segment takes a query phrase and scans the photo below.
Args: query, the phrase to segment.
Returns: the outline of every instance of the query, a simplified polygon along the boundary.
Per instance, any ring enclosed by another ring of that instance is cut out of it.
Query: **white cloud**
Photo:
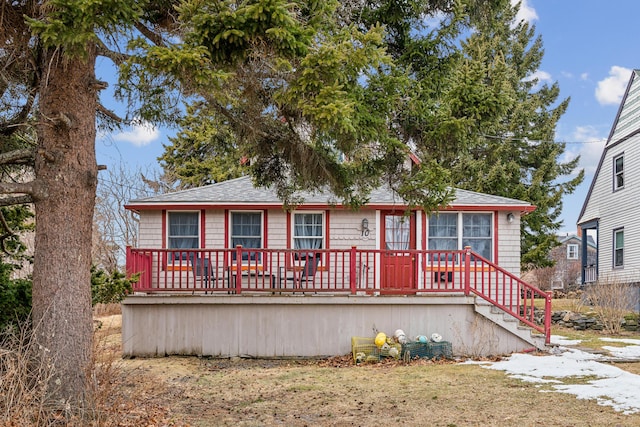
[[[601,105],[616,105],[620,103],[626,89],[632,70],[624,67],[616,66],[612,66],[609,72],[609,76],[598,82],[595,92],[596,98]]]
[[[590,80],[589,79],[589,74],[585,72],[580,75],[580,79],[584,81]]]
[[[596,169],[606,142],[606,138],[601,137],[595,127],[591,126],[577,126],[571,138],[570,144],[567,144],[563,159],[564,162],[569,161],[580,155],[580,161],[579,168],[584,168],[586,176],[592,176]],[[572,144],[579,142],[581,144]]]
[[[520,8],[516,16],[515,21],[519,22],[523,20],[529,22],[539,19],[537,13],[533,7],[528,4],[528,0],[511,0],[511,5],[514,6],[521,1]]]
[[[551,74],[545,71],[538,70],[532,74],[524,79],[522,80],[529,81],[533,80],[537,78],[539,82],[547,81],[551,81]]]
[[[537,71],[521,80],[529,82],[527,81],[537,80],[537,82],[533,89],[535,90],[539,88],[545,82],[550,82],[552,79],[551,74],[545,71],[539,70],[537,70]]]
[[[128,142],[138,147],[149,145],[152,142],[160,137],[161,133],[157,128],[148,122],[138,121],[134,121],[130,131],[121,132],[112,136],[114,141]]]

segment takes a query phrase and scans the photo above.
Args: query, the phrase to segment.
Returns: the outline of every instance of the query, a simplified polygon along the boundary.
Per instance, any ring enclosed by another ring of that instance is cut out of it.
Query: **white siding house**
[[[357,211],[332,201],[335,197],[326,193],[304,193],[295,209],[286,209],[274,190],[254,186],[249,176],[223,182],[130,202],[124,207],[139,214],[139,248],[127,248],[127,273],[139,275],[133,293],[123,303],[123,348],[126,355],[196,354],[229,357],[311,357],[349,353],[350,336],[367,336],[373,328],[392,332],[400,327],[414,336],[421,331],[436,331],[451,343],[453,354],[491,355],[545,348],[550,339],[551,296],[520,279],[520,217],[536,209],[529,202],[457,189],[453,202],[433,215],[409,206],[390,189],[382,187],[372,191],[368,203]],[[542,318],[533,307],[542,298],[545,304]]]
[[[596,266],[590,267],[587,262],[586,244],[582,249],[583,283],[589,283],[602,280],[631,283],[640,283],[640,224],[638,217],[640,204],[640,70],[633,71],[586,198],[578,219],[578,225],[583,236],[590,232],[596,232],[598,248]]]
[[[194,214],[195,235],[187,248],[234,248],[232,227],[234,213],[253,212],[260,216],[258,248],[294,248],[294,221],[297,214],[316,214],[322,218],[320,226],[324,241],[317,249],[348,249],[354,246],[363,249],[385,249],[385,218],[412,213],[406,217],[411,221],[411,246],[404,249],[441,250],[460,250],[469,245],[472,249],[516,276],[520,276],[520,220],[522,215],[536,208],[523,201],[457,189],[455,200],[438,214],[429,215],[418,209],[411,210],[388,189],[381,188],[374,191],[368,204],[357,211],[329,202],[329,194],[305,194],[305,202],[292,211],[286,211],[273,190],[254,187],[249,176],[211,185],[130,202],[126,207],[139,213],[139,246],[143,248],[173,248],[169,222],[170,217],[181,212]],[[436,242],[432,233],[453,231],[455,236],[447,236],[447,241]],[[447,217],[447,224],[431,224],[434,219]],[[363,229],[363,220],[367,222],[366,234]],[[480,234],[486,236],[486,242],[479,239]]]

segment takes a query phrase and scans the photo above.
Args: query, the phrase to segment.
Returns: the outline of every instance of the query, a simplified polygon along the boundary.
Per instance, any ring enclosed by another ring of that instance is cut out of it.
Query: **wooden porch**
[[[400,320],[411,323],[417,318],[436,326],[442,322],[434,314],[439,313],[449,319],[458,310],[459,319],[469,319],[468,307],[476,307],[472,311],[496,323],[501,315],[542,335],[547,345],[550,337],[551,299],[550,295],[528,284],[467,248],[459,251],[435,251],[413,250],[398,251],[361,249],[335,250],[250,249],[239,247],[232,249],[127,249],[127,274],[139,274],[139,280],[134,286],[134,295],[125,301],[123,312],[125,319],[153,307],[154,314],[135,323],[166,322],[167,311],[182,311],[181,317],[192,318],[183,310],[199,306],[200,316],[217,317],[222,312],[227,312],[227,319],[238,317],[230,312],[243,312],[246,320],[235,319],[239,324],[254,316],[258,307],[265,311],[259,315],[262,324],[269,324],[275,320],[266,320],[269,315],[281,319],[284,312],[292,313],[284,325],[305,321],[312,312],[314,319],[306,333],[315,335],[321,328],[316,320],[329,316],[340,321],[329,329],[344,330],[340,322],[352,322],[353,313],[361,312],[358,323],[376,323],[380,329],[383,324],[383,312],[392,317],[398,326]],[[534,301],[537,297],[545,300],[545,315],[541,324],[534,314]],[[201,312],[202,306],[216,306],[214,315]],[[307,355],[308,350],[297,348],[297,355]],[[301,305],[305,305],[305,313],[296,313]],[[441,307],[437,310],[431,309],[426,315],[425,307]],[[348,305],[350,314],[340,314]],[[132,331],[129,339],[143,331]],[[164,307],[164,314],[157,312],[158,306]],[[293,297],[314,296],[310,300]],[[140,353],[132,346],[131,355]],[[279,315],[271,311],[277,306]],[[321,320],[325,326],[331,321]],[[214,324],[225,324],[218,319]],[[237,329],[236,334],[247,333]]]

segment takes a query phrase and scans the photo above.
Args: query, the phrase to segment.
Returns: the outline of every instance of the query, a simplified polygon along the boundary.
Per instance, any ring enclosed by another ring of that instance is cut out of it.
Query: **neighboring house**
[[[575,234],[568,234],[563,236],[558,236],[558,246],[551,250],[549,256],[555,263],[552,267],[540,268],[529,271],[523,275],[523,279],[544,290],[563,290],[565,291],[578,289],[582,283],[582,261],[581,259],[583,239]],[[593,238],[590,236],[587,237],[587,265],[594,266],[597,258],[597,247]]]
[[[543,346],[537,337],[519,337],[515,322],[504,325],[504,312],[533,327],[533,297],[548,297],[520,280],[520,217],[536,208],[522,201],[457,189],[453,203],[432,216],[419,209],[410,209],[392,190],[383,188],[372,191],[368,204],[356,211],[342,205],[327,193],[300,193],[303,202],[287,211],[273,190],[253,186],[250,176],[224,182],[129,202],[125,207],[139,215],[139,248],[127,248],[127,272],[142,274],[131,295],[123,304],[123,342],[125,355],[183,353],[228,356],[248,355],[268,357],[346,354],[350,337],[369,334],[373,328],[389,331],[404,327],[408,334],[439,331],[459,353],[495,354]],[[496,313],[490,306],[502,309]]]
[[[577,222],[582,234],[595,233],[598,246],[596,263],[592,266],[588,259],[587,246],[583,247],[581,257],[583,269],[582,276],[582,283],[592,283],[599,280],[633,283],[640,282],[640,224],[637,219],[640,205],[640,70],[633,70],[627,87]]]

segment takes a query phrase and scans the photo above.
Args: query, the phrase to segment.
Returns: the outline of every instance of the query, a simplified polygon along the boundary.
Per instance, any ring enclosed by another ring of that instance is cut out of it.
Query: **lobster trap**
[[[439,342],[428,342],[424,343],[418,342],[410,342],[402,345],[401,356],[406,361],[416,358],[435,359],[435,360],[444,359],[452,359],[453,357],[452,346],[450,342],[444,341]]]
[[[370,337],[352,337],[351,339],[352,353],[354,362],[358,363],[369,362],[377,362],[384,358],[399,358],[402,350],[401,345],[397,343],[390,343],[388,342],[380,348],[375,343],[374,338]]]

